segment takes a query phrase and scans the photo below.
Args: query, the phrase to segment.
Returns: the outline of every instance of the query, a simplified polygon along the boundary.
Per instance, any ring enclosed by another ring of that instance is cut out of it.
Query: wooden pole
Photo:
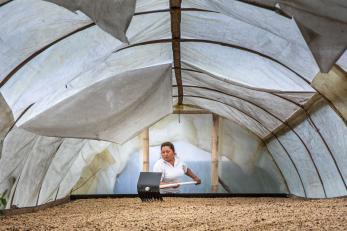
[[[213,192],[217,192],[218,190],[218,183],[219,185],[218,178],[218,163],[219,159],[218,155],[218,151],[219,131],[219,122],[220,120],[218,115],[213,114],[213,118],[212,137],[212,142],[211,149],[212,147],[211,154],[211,191]]]
[[[143,156],[143,170],[144,172],[148,172],[149,170],[149,129],[147,128],[145,128],[141,135],[142,137]]]

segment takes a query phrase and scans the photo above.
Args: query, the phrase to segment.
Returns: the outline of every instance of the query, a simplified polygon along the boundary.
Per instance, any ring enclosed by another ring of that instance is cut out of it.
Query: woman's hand
[[[195,176],[194,175],[193,180],[196,181],[196,185],[202,184],[201,183],[201,179],[199,177]]]
[[[201,183],[201,179],[192,172],[190,168],[187,168],[187,170],[185,174],[190,177],[195,181],[196,181],[196,185],[202,184]]]
[[[172,186],[172,188],[179,188],[180,185],[176,185],[178,186]]]

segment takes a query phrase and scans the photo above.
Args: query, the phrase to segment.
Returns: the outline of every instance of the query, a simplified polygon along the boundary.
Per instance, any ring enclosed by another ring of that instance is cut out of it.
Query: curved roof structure
[[[347,4],[338,1],[236,0],[84,0],[0,0],[0,99],[0,137],[3,143],[0,159],[0,194],[17,206],[34,206],[64,197],[81,181],[83,174],[92,175],[92,166],[103,166],[96,156],[107,151],[117,163],[123,163],[123,167],[112,165],[115,172],[121,172],[127,162],[119,153],[130,153],[140,146],[133,139],[143,130],[170,114],[177,105],[187,105],[204,109],[223,118],[224,141],[220,152],[243,168],[251,162],[237,162],[235,151],[246,154],[247,150],[230,149],[238,139],[259,145],[262,151],[253,150],[255,156],[263,155],[254,166],[265,169],[271,177],[276,178],[281,192],[309,198],[327,198],[347,195],[347,73]],[[195,139],[199,148],[206,149],[198,135],[194,133]],[[267,192],[278,191],[264,183],[261,187]],[[25,197],[18,195],[18,191],[28,193]],[[194,129],[198,122],[189,120]],[[237,137],[234,130],[245,135]]]

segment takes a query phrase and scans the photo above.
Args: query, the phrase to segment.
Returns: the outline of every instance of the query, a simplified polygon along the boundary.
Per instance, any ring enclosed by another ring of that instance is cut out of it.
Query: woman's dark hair
[[[175,149],[173,144],[170,142],[165,142],[161,144],[161,149],[165,146],[170,147],[175,154]]]

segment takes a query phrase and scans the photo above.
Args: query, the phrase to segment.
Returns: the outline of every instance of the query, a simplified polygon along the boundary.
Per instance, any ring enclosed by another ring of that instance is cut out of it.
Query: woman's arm
[[[193,173],[191,169],[189,168],[187,168],[187,170],[185,174],[190,177],[195,181],[197,182],[196,185],[202,184],[201,183],[201,179]]]

